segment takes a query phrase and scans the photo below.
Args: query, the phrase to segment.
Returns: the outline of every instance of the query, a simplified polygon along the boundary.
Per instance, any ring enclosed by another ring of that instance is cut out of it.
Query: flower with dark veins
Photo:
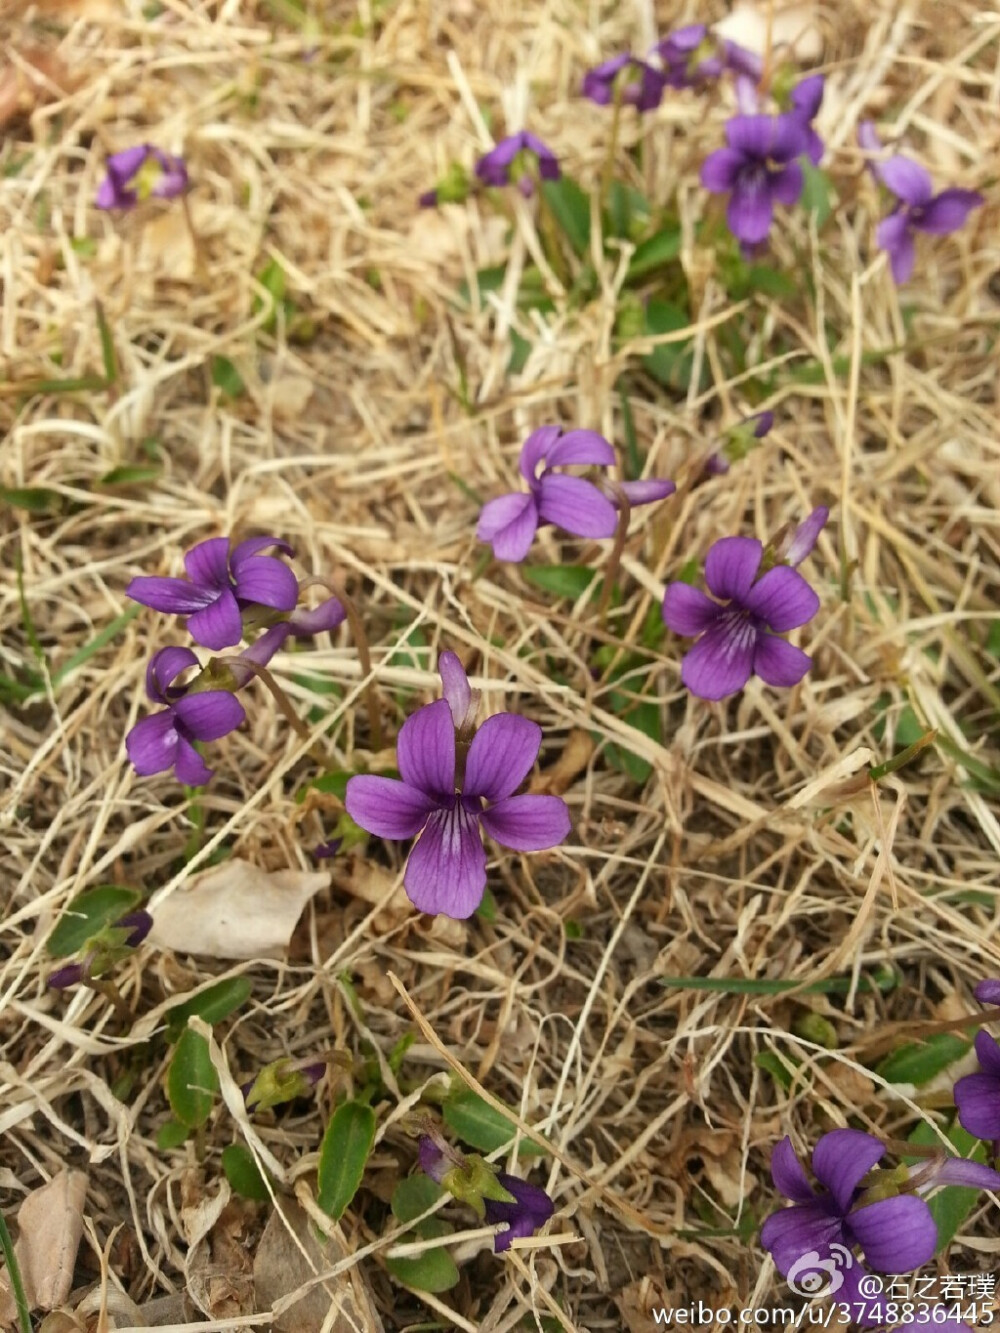
[[[173,768],[177,779],[188,786],[202,786],[210,780],[212,772],[195,749],[195,742],[217,740],[236,729],[245,719],[244,707],[229,690],[194,691],[172,683],[183,673],[200,665],[195,654],[185,647],[168,647],[157,652],[148,664],[146,678],[147,694],[151,701],[165,705],[164,710],[138,722],[126,736],[126,751],[137,773],[145,777]]]
[[[291,556],[292,548],[285,542],[269,535],[246,539],[231,550],[228,537],[212,538],[196,545],[183,556],[188,578],[148,576],[133,578],[126,590],[126,595],[139,603],[165,613],[188,616],[187,629],[198,643],[215,651],[238,644],[243,636],[243,611],[258,606],[290,613],[296,605],[300,588],[293,572],[276,557],[259,555],[259,551],[271,546]]]
[[[491,544],[497,559],[518,562],[526,557],[539,526],[549,522],[576,536],[597,539],[614,536],[618,521],[614,490],[608,496],[586,479],[554,472],[555,467],[574,464],[608,466],[616,462],[614,449],[606,439],[595,431],[578,429],[564,434],[559,426],[540,427],[529,436],[522,449],[518,466],[529,487],[528,492],[510,493],[489,501],[482,509],[477,527],[478,538]],[[651,478],[637,481],[614,483],[632,506],[652,503],[674,493],[674,482]]]
[[[681,680],[695,696],[717,701],[742,689],[754,672],[771,686],[784,687],[796,684],[807,673],[812,660],[806,653],[777,636],[808,622],[819,609],[819,598],[799,572],[782,564],[757,577],[763,556],[763,543],[753,538],[731,537],[718,540],[709,550],[705,563],[705,577],[710,591],[718,601],[684,582],[672,582],[666,589],[662,611],[664,622],[677,634],[699,637],[682,662]]]
[[[887,1149],[877,1137],[851,1128],[833,1130],[820,1138],[812,1154],[813,1172],[822,1189],[816,1194],[787,1136],[774,1149],[770,1163],[774,1185],[793,1205],[770,1215],[762,1226],[760,1238],[781,1273],[797,1291],[810,1291],[813,1277],[840,1303],[858,1303],[854,1321],[865,1326],[883,1324],[870,1298],[867,1270],[854,1256],[859,1248],[868,1267],[880,1273],[909,1273],[931,1259],[937,1246],[937,1228],[927,1202],[914,1191],[951,1183],[995,1190],[1000,1183],[1000,1174],[980,1164],[956,1158],[934,1160],[914,1170],[873,1171]],[[875,1310],[870,1317],[857,1317],[864,1309]],[[954,1330],[963,1326],[953,1321],[944,1326]]]
[[[711,153],[702,166],[701,182],[712,193],[730,193],[727,215],[729,228],[735,237],[747,246],[765,241],[770,231],[775,203],[792,205],[800,198],[804,182],[802,169],[796,159],[810,150],[809,126],[797,116],[786,113],[782,115],[738,115],[728,121],[725,129],[727,146]]]
[[[465,920],[478,908],[486,887],[486,858],[481,829],[505,847],[520,851],[539,851],[558,845],[570,832],[569,812],[561,797],[515,793],[534,765],[542,739],[541,727],[529,720],[506,712],[489,717],[462,749],[464,773],[456,765],[456,717],[468,715],[445,669],[446,697],[419,709],[402,725],[396,746],[400,780],[372,775],[352,776],[347,785],[344,804],[351,818],[371,835],[392,839],[418,838],[405,867],[404,888],[417,909]]]

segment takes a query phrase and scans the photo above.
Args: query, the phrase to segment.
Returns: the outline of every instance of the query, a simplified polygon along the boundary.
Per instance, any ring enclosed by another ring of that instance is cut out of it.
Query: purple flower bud
[[[819,506],[797,527],[790,537],[780,544],[776,553],[776,561],[792,567],[798,566],[813,550],[820,534],[828,519],[830,510],[827,506]]]
[[[148,143],[111,155],[107,162],[107,175],[98,190],[95,202],[97,207],[103,209],[129,209],[150,197],[169,199],[181,194],[187,188],[188,176],[183,160],[169,155]]]
[[[123,942],[124,947],[135,948],[145,939],[154,924],[152,915],[144,909],[140,909],[124,916],[115,923],[115,929],[128,929],[130,933]]]
[[[990,1006],[1000,1005],[1000,979],[986,979],[976,985],[973,993],[975,998],[979,1003]]]
[[[331,859],[337,855],[343,843],[343,838],[335,838],[317,845],[312,852],[312,856],[318,860]]]
[[[710,591],[719,602],[684,582],[672,582],[666,590],[661,614],[669,629],[684,636],[699,636],[682,661],[681,680],[693,694],[704,699],[718,700],[741,690],[754,673],[772,686],[787,687],[796,684],[810,668],[812,658],[778,636],[808,622],[819,611],[819,597],[797,571],[780,564],[757,578],[764,551],[760,540],[731,536],[718,541],[710,548],[705,563],[705,577]]]
[[[418,1161],[420,1169],[431,1179],[440,1185],[448,1172],[462,1165],[461,1155],[454,1153],[443,1144],[427,1135],[422,1135],[418,1145]]]
[[[72,987],[80,983],[88,974],[85,963],[77,962],[64,965],[49,974],[46,983],[49,988],[56,989],[64,989]]]

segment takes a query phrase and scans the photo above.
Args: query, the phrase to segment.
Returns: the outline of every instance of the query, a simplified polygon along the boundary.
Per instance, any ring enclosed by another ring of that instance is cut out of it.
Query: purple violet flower
[[[170,199],[180,195],[188,186],[188,176],[183,160],[165,153],[152,145],[142,144],[111,155],[106,162],[107,174],[98,189],[95,201],[97,207],[103,209],[129,209],[151,197]]]
[[[622,103],[634,106],[640,113],[652,110],[659,106],[666,83],[664,74],[646,62],[628,54],[622,54],[606,61],[586,73],[582,85],[582,95],[599,105],[610,105],[619,97]]]
[[[488,1198],[484,1199],[487,1223],[494,1225],[502,1223],[508,1223],[508,1230],[494,1237],[494,1249],[497,1253],[509,1250],[514,1239],[531,1236],[551,1218],[554,1212],[553,1202],[541,1187],[503,1172],[498,1172],[497,1178],[500,1185],[513,1196],[515,1202],[509,1203]]]
[[[912,1173],[875,1172],[869,1175],[885,1153],[885,1146],[876,1137],[854,1129],[838,1129],[821,1136],[812,1154],[813,1172],[824,1192],[815,1193],[787,1135],[774,1149],[770,1165],[774,1185],[794,1205],[772,1214],[762,1225],[760,1239],[782,1274],[796,1291],[814,1295],[831,1294],[840,1302],[865,1302],[860,1284],[867,1272],[853,1252],[860,1247],[868,1265],[877,1272],[904,1273],[916,1270],[933,1256],[937,1243],[937,1228],[926,1201],[908,1190],[960,1183],[978,1188],[997,1188],[1000,1176],[982,1165],[956,1158],[933,1161]],[[863,1325],[885,1323],[876,1316],[855,1320]]]
[[[985,198],[976,191],[958,188],[948,188],[935,195],[930,175],[917,163],[903,156],[894,156],[881,164],[878,170],[879,178],[899,200],[898,206],[877,226],[876,238],[879,247],[887,252],[894,281],[899,285],[907,281],[912,274],[915,262],[915,231],[941,235],[950,234],[964,225],[971,210],[983,204]]]
[[[532,133],[523,130],[501,140],[493,149],[478,160],[475,170],[477,176],[485,185],[499,187],[510,183],[512,172],[522,155],[528,153],[533,155],[537,164],[537,173],[542,181],[554,181],[560,178],[561,172],[557,157],[545,143]],[[529,195],[534,191],[533,175],[528,170],[520,170],[516,182],[523,195]]]
[[[212,773],[194,747],[194,742],[216,740],[237,728],[245,719],[245,712],[239,701],[227,689],[191,693],[186,687],[173,686],[173,681],[184,672],[200,665],[194,653],[185,647],[168,647],[157,652],[148,664],[146,678],[147,695],[152,701],[166,706],[165,710],[139,721],[127,735],[125,743],[129,758],[138,774],[147,776],[173,768],[178,781],[190,786],[202,786],[210,780]]]
[[[786,687],[798,683],[812,664],[809,655],[776,636],[808,622],[819,611],[819,598],[800,573],[782,564],[757,577],[764,551],[760,540],[729,536],[712,545],[705,560],[705,577],[710,591],[720,602],[684,582],[672,582],[666,590],[661,614],[669,629],[684,636],[700,636],[682,661],[681,680],[697,697],[717,701],[742,689],[754,672],[771,686]]]
[[[707,28],[705,24],[695,23],[676,29],[653,48],[664,66],[664,74],[666,85],[676,89],[692,87],[710,78],[717,77],[723,72],[723,60],[718,54],[701,51],[706,46]]]
[[[161,612],[188,616],[187,629],[198,643],[215,651],[238,644],[243,636],[243,611],[256,605],[288,612],[296,606],[300,586],[291,570],[275,557],[257,555],[265,547],[274,547],[291,556],[292,548],[282,540],[268,535],[245,540],[230,551],[229,538],[219,537],[199,543],[183,556],[188,579],[148,576],[133,578],[126,590],[127,597]]]
[[[477,537],[492,544],[497,559],[518,562],[525,558],[540,524],[552,523],[577,536],[596,539],[613,536],[617,526],[616,503],[586,479],[555,473],[553,467],[575,464],[612,465],[616,461],[614,450],[608,441],[592,430],[574,430],[563,435],[560,426],[544,426],[533,432],[524,443],[518,464],[530,492],[509,493],[488,502],[482,509],[477,527]],[[674,492],[674,483],[663,478],[617,483],[632,507],[652,503]],[[537,473],[543,459],[546,465]]]
[[[535,763],[542,739],[541,727],[529,720],[506,712],[489,717],[473,736],[464,756],[464,773],[456,765],[456,716],[466,716],[447,667],[444,674],[446,696],[415,711],[402,726],[397,743],[397,761],[401,781],[374,775],[353,776],[348,782],[344,799],[347,812],[359,826],[375,836],[391,839],[418,838],[406,865],[403,887],[418,910],[464,919],[472,915],[481,902],[486,886],[486,854],[481,839],[481,828],[503,846],[520,851],[540,851],[560,844],[571,831],[569,812],[561,797],[515,793]]]
[[[729,228],[735,237],[748,246],[766,241],[772,222],[774,203],[793,205],[800,197],[804,183],[802,169],[795,159],[809,150],[808,127],[798,116],[787,113],[783,115],[739,115],[730,119],[724,127],[728,146],[711,153],[702,166],[701,182],[712,193],[731,193],[727,214]]]
[[[961,1078],[954,1085],[953,1094],[960,1124],[969,1133],[978,1138],[995,1142],[1000,1141],[1000,1045],[986,1030],[980,1030],[975,1037],[975,1048],[981,1071]],[[982,987],[998,984],[987,982],[977,988],[977,996]]]

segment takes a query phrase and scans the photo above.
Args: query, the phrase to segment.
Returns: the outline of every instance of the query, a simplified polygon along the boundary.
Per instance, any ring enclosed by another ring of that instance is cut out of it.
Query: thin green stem
[[[298,715],[284,691],[267,668],[244,657],[232,659],[217,659],[227,666],[237,666],[250,672],[263,683],[272,695],[284,715],[298,736],[308,744],[310,755],[325,769],[328,757],[310,741],[310,732]]]
[[[615,83],[611,131],[607,154],[602,170],[600,193],[601,205],[610,211],[611,205],[610,193],[617,153],[617,145],[620,128],[623,93],[620,77]]]
[[[117,987],[112,981],[90,978],[83,983],[110,1002],[126,1030],[131,1028],[133,1021],[133,1015]]]
[[[0,1249],[3,1253],[16,1306],[21,1333],[33,1333],[30,1312],[19,1265],[10,1233],[2,1213],[0,1213]]]

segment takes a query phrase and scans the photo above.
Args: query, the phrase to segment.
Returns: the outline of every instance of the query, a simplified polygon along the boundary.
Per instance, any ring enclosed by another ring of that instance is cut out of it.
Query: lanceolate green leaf
[[[111,885],[105,885],[82,893],[69,904],[48,940],[48,950],[53,957],[60,958],[75,954],[96,934],[138,906],[144,896],[140,890]]]
[[[196,1129],[206,1122],[211,1112],[215,1095],[219,1087],[218,1076],[211,1062],[208,1044],[202,1036],[191,1029],[186,1029],[177,1042],[168,1072],[167,1087],[170,1105],[176,1119],[191,1129]]]
[[[339,1106],[330,1121],[320,1146],[318,1176],[318,1204],[335,1221],[341,1217],[351,1202],[360,1184],[373,1145],[376,1127],[375,1114],[369,1106],[352,1100]]]

